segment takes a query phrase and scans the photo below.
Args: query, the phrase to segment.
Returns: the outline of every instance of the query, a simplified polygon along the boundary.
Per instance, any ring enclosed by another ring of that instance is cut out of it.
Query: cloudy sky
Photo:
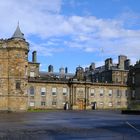
[[[80,65],[84,67],[89,66],[91,62],[95,62],[97,66],[103,64],[105,59],[111,57],[117,62],[118,55],[123,54],[128,56],[128,58],[132,59],[132,63],[133,63],[140,58],[140,0],[1,0],[0,5],[0,38],[10,38],[15,30],[19,20],[20,27],[25,36],[26,40],[30,43],[30,48],[29,59],[31,62],[31,51],[36,50],[38,54],[38,60],[41,64],[40,69],[47,71],[49,64],[53,65],[55,71],[59,71],[59,67],[68,67],[69,72],[75,72],[75,68]]]

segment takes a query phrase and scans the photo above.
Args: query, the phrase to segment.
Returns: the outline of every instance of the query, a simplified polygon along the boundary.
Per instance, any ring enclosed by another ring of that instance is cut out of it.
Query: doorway
[[[78,99],[77,105],[78,103],[78,109],[80,110],[84,110],[84,100],[82,99]]]
[[[97,102],[93,102],[91,103],[92,109],[92,110],[96,110],[97,106]]]

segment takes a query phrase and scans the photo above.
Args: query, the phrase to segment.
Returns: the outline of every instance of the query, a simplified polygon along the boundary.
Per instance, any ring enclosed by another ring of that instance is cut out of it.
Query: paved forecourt
[[[13,139],[15,140],[20,138],[26,140],[26,139],[43,140],[49,139],[50,140],[106,140],[126,140],[124,139],[131,140],[139,140],[140,134],[140,119],[139,115],[123,115],[118,111],[50,111],[48,112],[41,112],[19,113],[1,113],[0,116],[0,138],[3,139]]]

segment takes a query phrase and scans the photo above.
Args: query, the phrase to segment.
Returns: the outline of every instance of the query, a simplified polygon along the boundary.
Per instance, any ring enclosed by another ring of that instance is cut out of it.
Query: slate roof
[[[12,38],[16,38],[25,40],[24,35],[21,31],[19,25],[18,23],[18,25],[12,37]]]
[[[73,78],[74,76],[74,74],[72,73],[65,73],[63,74],[55,72],[52,73],[48,72],[40,71],[39,74],[41,78],[50,79],[66,79],[64,80],[68,79],[66,80]]]

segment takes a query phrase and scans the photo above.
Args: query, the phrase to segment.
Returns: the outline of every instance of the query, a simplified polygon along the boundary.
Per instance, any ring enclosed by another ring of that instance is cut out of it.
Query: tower
[[[27,109],[27,91],[28,77],[27,73],[28,65],[28,57],[29,45],[26,41],[24,37],[24,35],[21,31],[18,25],[12,37],[8,39],[3,40],[2,38],[0,41],[0,70],[1,68],[0,76],[1,80],[0,87],[0,92],[1,90],[0,96],[3,98],[0,98],[0,107],[2,110],[15,111],[23,111]]]

